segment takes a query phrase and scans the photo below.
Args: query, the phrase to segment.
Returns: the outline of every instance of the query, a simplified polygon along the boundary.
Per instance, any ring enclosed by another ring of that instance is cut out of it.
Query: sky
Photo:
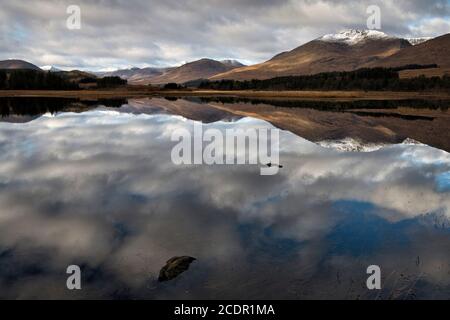
[[[0,60],[16,58],[25,60],[40,66],[55,66],[63,69],[98,70],[113,70],[121,68],[155,66],[160,67],[178,65],[206,57],[216,59],[236,59],[247,64],[262,62],[281,52],[289,50],[323,35],[351,28],[366,29],[368,16],[367,9],[370,5],[377,5],[381,10],[381,31],[400,37],[433,37],[450,32],[450,0],[349,0],[345,1],[327,0],[174,0],[26,0],[17,1],[0,0]],[[77,5],[80,9],[80,29],[69,29],[66,22],[71,15],[66,12],[69,5]]]

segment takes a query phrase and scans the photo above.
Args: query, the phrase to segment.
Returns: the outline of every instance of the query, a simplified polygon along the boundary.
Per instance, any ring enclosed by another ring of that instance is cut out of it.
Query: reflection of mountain
[[[99,107],[113,108],[118,111],[136,114],[167,114],[180,115],[188,119],[211,123],[219,121],[235,121],[241,118],[240,116],[232,113],[215,108],[194,99],[189,100],[168,98],[122,99],[107,99],[83,100],[72,98],[13,98],[0,98],[0,122],[7,122],[22,123],[34,120],[47,113],[68,112],[84,112]]]
[[[373,152],[393,144],[385,143],[375,143],[365,142],[354,138],[348,137],[343,139],[331,140],[318,141],[317,144],[325,148],[333,149],[338,151],[349,152]],[[418,145],[421,143],[409,138],[403,141],[402,144],[407,145]]]
[[[81,100],[77,99],[39,98],[0,98],[1,121],[23,122],[46,113],[65,111],[81,112],[100,106],[111,107],[120,112],[139,114],[165,114],[180,115],[188,119],[211,123],[218,121],[235,121],[243,117],[258,118],[269,122],[278,127],[292,132],[308,140],[347,149],[371,149],[374,145],[397,144],[402,143],[409,138],[450,152],[450,132],[448,128],[450,120],[450,113],[446,107],[449,102],[428,100],[370,101],[322,101],[274,100],[222,98],[199,98],[179,99],[175,98],[115,99]]]
[[[55,114],[55,113],[64,111],[69,112],[82,112],[96,107],[100,105],[110,107],[118,108],[128,101],[125,99],[107,99],[85,100],[74,98],[53,98],[31,97],[0,97],[0,122],[22,123],[32,121],[47,113]]]
[[[210,123],[218,121],[233,121],[243,117],[252,117],[262,119],[311,141],[317,142],[324,146],[349,151],[372,151],[386,145],[408,143],[418,141],[450,152],[450,132],[446,129],[450,120],[450,112],[445,109],[438,109],[449,104],[442,101],[430,101],[426,103],[420,100],[392,101],[356,101],[352,102],[316,101],[312,100],[306,101],[270,101],[245,99],[244,103],[236,99],[224,98],[222,103],[220,98],[159,99],[130,99],[128,105],[121,107],[120,111],[136,113],[159,113],[180,115],[188,119]],[[430,134],[433,132],[441,132],[438,134]],[[425,108],[417,108],[427,106],[431,109]]]
[[[195,101],[190,101],[183,99],[153,98],[151,99],[130,99],[127,105],[121,107],[118,111],[125,112],[129,112],[137,114],[165,114],[180,115],[188,119],[199,121],[206,123],[213,123],[219,121],[234,121],[240,119],[241,117],[230,112],[210,107],[209,105],[200,103]]]
[[[242,101],[227,98],[223,99],[203,99],[211,107],[230,112],[237,115],[254,117],[268,121],[278,127],[292,132],[304,138],[314,142],[327,141],[341,141],[347,138],[352,138],[366,144],[398,144],[409,138],[443,150],[450,151],[450,132],[448,128],[450,121],[450,111],[444,106],[448,106],[448,102],[442,101],[373,101],[316,101],[312,100],[304,101],[293,100],[289,101],[276,100],[272,101],[256,100],[256,103],[249,99]]]

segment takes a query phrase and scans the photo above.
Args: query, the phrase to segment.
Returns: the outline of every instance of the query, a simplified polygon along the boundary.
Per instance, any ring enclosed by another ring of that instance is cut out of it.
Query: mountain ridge
[[[155,77],[150,77],[141,81],[141,84],[152,84],[159,85],[172,82],[177,83],[184,83],[195,80],[202,79],[207,79],[214,75],[229,71],[239,67],[242,64],[233,60],[226,60],[223,62],[207,58],[204,58],[196,61],[186,63],[181,66],[173,68],[162,74]]]
[[[380,60],[413,45],[405,39],[390,36],[378,31],[347,30],[336,34],[323,36],[300,46],[290,51],[284,52],[276,55],[268,61],[258,64],[252,66],[239,68],[211,77],[210,80],[230,79],[235,80],[267,79],[281,76],[304,75],[335,71],[353,71],[367,64]]]
[[[216,60],[205,58],[187,63],[177,67],[170,67],[162,68],[154,67],[122,69],[110,72],[96,72],[95,75],[100,77],[111,76],[117,76],[127,80],[129,84],[148,85],[160,85],[172,82],[181,84],[204,79],[213,81],[225,79],[238,80],[267,79],[284,76],[307,75],[338,71],[352,71],[362,68],[387,67],[401,67],[411,65],[437,65],[438,67],[425,74],[437,75],[447,73],[450,68],[450,33],[434,38],[408,38],[404,39],[375,30],[367,30],[349,29],[333,34],[328,34],[310,41],[291,50],[277,54],[267,61],[254,65],[246,66],[236,60]],[[0,69],[29,69],[43,71],[42,69],[27,61],[16,59],[0,61]],[[61,71],[53,68],[49,71],[56,72]],[[419,74],[418,70],[411,74]],[[419,73],[424,74],[425,70]]]

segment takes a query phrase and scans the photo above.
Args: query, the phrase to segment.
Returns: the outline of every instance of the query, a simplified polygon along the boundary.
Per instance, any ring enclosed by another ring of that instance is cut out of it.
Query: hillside
[[[267,79],[281,76],[314,74],[333,71],[352,71],[372,62],[377,61],[396,53],[405,48],[413,46],[406,40],[388,36],[382,32],[374,31],[369,31],[349,30],[337,34],[327,35],[307,43],[291,51],[282,53],[277,55],[270,60],[266,62],[252,66],[240,68],[218,75],[211,77],[210,80],[231,79],[238,80]]]
[[[396,67],[411,64],[418,64],[423,65],[432,64],[436,64],[441,68],[450,68],[450,34],[447,34],[411,47],[406,48],[380,61],[376,61],[366,64],[367,67]]]
[[[0,69],[24,69],[37,70],[41,70],[40,68],[35,65],[23,60],[11,59],[12,60],[8,60],[0,61]]]
[[[164,84],[172,82],[179,83],[183,83],[194,80],[201,79],[206,79],[218,74],[226,72],[234,69],[237,67],[237,63],[233,63],[225,62],[225,63],[210,59],[203,59],[185,64],[179,67],[173,69],[160,76],[148,79],[148,83],[155,84]]]
[[[137,68],[123,69],[111,72],[98,73],[98,76],[102,77],[111,76],[117,76],[123,79],[127,79],[129,83],[134,84],[148,84],[150,80],[155,77],[160,76],[173,69],[174,68],[158,68],[149,67],[145,68]]]

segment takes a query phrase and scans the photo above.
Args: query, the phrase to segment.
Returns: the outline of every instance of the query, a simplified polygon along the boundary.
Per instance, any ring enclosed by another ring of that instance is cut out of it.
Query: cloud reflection
[[[422,145],[395,145],[370,153],[342,153],[322,148],[285,130],[281,134],[281,162],[284,166],[277,176],[259,176],[259,166],[174,166],[170,160],[172,130],[180,128],[192,129],[192,121],[177,116],[134,114],[98,109],[83,113],[62,113],[55,116],[46,115],[26,124],[0,123],[0,293],[1,298],[348,298],[375,298],[374,294],[364,289],[366,266],[378,263],[386,273],[386,286],[381,294],[383,298],[411,298],[411,292],[418,298],[449,298],[450,282],[448,276],[450,237],[450,195],[441,182],[450,169],[450,154]],[[189,270],[173,282],[158,284],[155,279],[166,260],[176,255],[190,255],[198,259]],[[65,268],[70,264],[82,265],[84,272],[84,290],[75,293],[65,290]],[[228,127],[272,127],[268,122],[245,118],[235,122],[216,122],[206,126],[223,130]],[[410,293],[400,290],[397,283],[401,272],[408,275],[410,283],[417,282]],[[414,263],[419,255],[421,260],[419,266]]]

